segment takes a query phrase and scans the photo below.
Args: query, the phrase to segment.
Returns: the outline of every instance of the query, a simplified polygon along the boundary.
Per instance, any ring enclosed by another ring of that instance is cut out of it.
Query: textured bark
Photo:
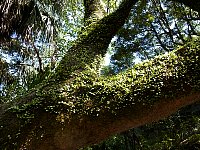
[[[69,49],[57,68],[56,73],[56,78],[63,79],[69,78],[70,74],[75,71],[78,72],[84,69],[86,65],[90,65],[96,60],[101,58],[106,55],[107,48],[110,42],[113,37],[125,22],[129,15],[129,13],[132,7],[138,0],[126,0],[121,3],[121,4],[118,9],[114,12],[106,16],[100,20],[94,23],[93,22],[87,26],[86,26],[76,43],[73,47]],[[92,12],[91,15],[93,14]]]
[[[199,41],[192,42],[177,50],[166,55],[161,56],[154,59],[135,66],[134,68],[115,76],[107,77],[99,77],[92,63],[100,57],[104,55],[111,39],[124,23],[132,7],[138,0],[125,0],[116,11],[96,22],[86,26],[76,43],[66,54],[57,69],[55,74],[49,79],[38,85],[22,97],[16,98],[15,102],[0,104],[0,144],[2,149],[22,149],[45,150],[73,150],[96,143],[104,139],[113,134],[121,132],[129,129],[135,127],[161,119],[173,113],[180,108],[200,100],[200,57]]]
[[[103,2],[100,0],[84,0],[84,5],[85,9],[84,20],[85,26],[86,26],[103,18],[106,14],[106,13],[103,6]]]

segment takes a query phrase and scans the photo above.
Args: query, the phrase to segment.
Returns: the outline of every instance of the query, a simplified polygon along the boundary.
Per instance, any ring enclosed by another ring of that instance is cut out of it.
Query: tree
[[[197,34],[199,29],[195,28],[200,25],[197,21],[198,16],[194,17],[196,13],[186,8],[180,3],[170,3],[164,0],[161,1],[157,0],[150,0],[147,5],[142,5],[142,3],[137,3],[137,7],[132,10],[129,16],[129,18],[124,25],[119,31],[115,37],[116,41],[112,42],[112,54],[110,65],[103,68],[102,74],[112,74],[122,70],[125,70],[134,64],[133,54],[135,54],[141,58],[152,58],[152,56],[164,53],[174,49],[179,45],[191,40],[190,38]],[[189,141],[191,135],[198,135],[199,131],[198,125],[199,126],[197,110],[199,104],[196,103],[180,110],[171,116],[166,118],[165,119],[149,125],[145,125],[132,129],[127,132],[114,135],[97,145],[91,147],[87,149],[99,150],[104,149],[123,149],[121,150],[146,149],[151,150],[160,149],[181,149],[187,145],[188,145],[189,149],[196,149],[199,147],[197,142],[191,140],[190,142],[183,142],[184,141]],[[141,9],[141,7],[145,7],[147,9]],[[192,106],[193,106],[193,109],[188,109]],[[133,137],[134,134],[138,136]],[[185,145],[182,145],[182,141]],[[151,20],[148,18],[151,17]]]
[[[199,100],[200,95],[199,90],[200,86],[199,67],[199,40],[192,41],[179,48],[169,53],[137,65],[127,71],[111,77],[101,77],[98,72],[100,65],[100,61],[105,54],[108,46],[112,38],[125,22],[133,5],[138,1],[136,0],[124,0],[115,12],[106,15],[101,4],[98,0],[85,0],[84,3],[85,8],[84,27],[75,43],[68,50],[53,73],[49,74],[42,82],[31,89],[26,94],[15,97],[15,100],[0,103],[0,131],[2,135],[0,139],[0,144],[3,149],[75,149],[96,143],[106,138],[110,135],[124,131],[128,129],[158,120],[173,113],[178,109]],[[13,22],[11,24],[3,17],[1,26],[2,32],[6,35],[3,41],[8,39],[13,30],[17,32]],[[193,7],[194,3],[185,4],[198,11],[198,8]],[[19,23],[23,20],[19,14]],[[3,16],[6,16],[6,12],[2,10]],[[21,10],[20,6],[17,10]]]

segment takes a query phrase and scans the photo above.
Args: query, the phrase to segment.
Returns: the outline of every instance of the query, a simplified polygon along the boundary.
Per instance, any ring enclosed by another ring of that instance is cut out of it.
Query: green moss
[[[89,66],[83,71],[72,73],[72,78],[68,80],[55,83],[51,82],[45,86],[44,84],[36,90],[36,98],[26,104],[17,106],[11,110],[17,113],[19,117],[29,119],[34,117],[34,110],[38,109],[42,109],[51,113],[58,114],[65,114],[65,118],[69,119],[74,117],[85,115],[96,117],[102,113],[109,112],[115,114],[120,110],[128,107],[134,108],[135,104],[142,103],[149,106],[162,99],[175,98],[195,92],[199,91],[200,87],[200,62],[199,58],[200,54],[199,42],[195,42],[187,45],[167,54],[159,56],[153,59],[134,66],[134,68],[111,77],[100,77],[96,70],[94,69],[96,64]]]
[[[11,141],[20,135],[18,133],[40,117],[40,113],[50,113],[52,123],[56,123],[62,126],[64,122],[68,122],[73,119],[78,119],[84,116],[87,116],[94,119],[104,114],[108,115],[112,115],[113,118],[119,114],[124,109],[129,110],[140,109],[136,107],[140,104],[150,107],[155,103],[161,100],[168,99],[174,99],[185,96],[194,92],[199,92],[200,88],[200,59],[199,61],[200,52],[199,41],[196,41],[167,54],[159,56],[151,60],[146,61],[140,64],[136,65],[131,69],[114,76],[106,77],[100,77],[97,71],[93,65],[86,65],[85,71],[73,72],[70,79],[53,82],[53,80],[43,82],[26,95],[21,102],[10,108],[9,111],[18,117],[19,120],[17,120],[20,125],[19,131],[13,133],[8,139],[11,137]],[[9,133],[10,130],[3,126],[1,130]]]

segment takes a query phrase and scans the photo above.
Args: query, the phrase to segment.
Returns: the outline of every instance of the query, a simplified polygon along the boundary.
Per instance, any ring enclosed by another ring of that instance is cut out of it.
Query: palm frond
[[[59,21],[56,16],[61,12],[62,3],[60,1],[34,0],[2,0],[0,3],[0,17],[1,15],[0,22],[0,43],[4,42],[7,40],[9,40],[12,35],[17,35],[25,39],[29,39],[29,36],[36,35],[42,32],[46,34],[40,34],[42,35],[46,35],[47,39],[48,37],[48,31],[50,27],[54,29],[54,33],[56,30],[56,26],[58,25]]]

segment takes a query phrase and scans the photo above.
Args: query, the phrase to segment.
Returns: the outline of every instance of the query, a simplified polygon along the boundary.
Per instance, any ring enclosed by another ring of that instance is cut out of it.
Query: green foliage
[[[3,18],[3,22],[8,28],[9,32],[7,32],[8,36],[4,36],[5,39],[1,40],[4,30],[1,30],[0,35],[0,58],[5,65],[0,64],[1,74],[0,91],[2,96],[13,99],[20,93],[20,95],[26,91],[32,88],[39,83],[48,78],[51,73],[53,72],[59,61],[63,56],[67,49],[71,47],[79,32],[80,32],[80,28],[83,23],[82,14],[83,16],[83,6],[81,2],[77,1],[62,1],[62,3],[59,1],[35,1],[32,7],[35,7],[30,9],[31,13],[29,17],[29,21],[23,18],[23,10],[30,4],[34,2],[32,1],[26,1],[20,2],[14,1],[8,5],[16,7],[13,11],[9,11],[8,18],[12,16],[13,17],[17,19],[13,27],[8,25],[11,22],[6,22],[7,18]],[[19,29],[24,31],[18,32],[15,27],[20,19],[24,19],[23,24]],[[9,3],[5,0],[3,5],[3,0],[1,7]],[[13,13],[19,9],[19,13],[17,13],[13,16]],[[37,14],[35,12],[37,8]],[[65,17],[66,15],[71,17]],[[6,9],[10,9],[9,7]],[[0,13],[4,13],[3,11]],[[7,29],[3,27],[3,29]],[[6,64],[6,68],[4,67]]]
[[[134,65],[134,60],[139,57],[143,60],[152,58],[160,54],[171,51],[177,47],[185,44],[186,42],[191,41],[193,35],[199,36],[199,19],[197,13],[179,4],[167,1],[152,0],[147,3],[142,1],[137,3],[134,7],[125,25],[121,29],[116,36],[116,40],[112,44],[112,50],[114,54],[111,57],[111,63],[115,70],[115,72],[119,72],[131,67]]]
[[[194,135],[198,137],[199,125],[199,118],[198,114],[193,114],[192,112],[186,113],[187,109],[182,109],[181,111],[172,116],[167,118],[164,120],[154,124],[141,127],[141,132],[139,136],[140,137],[143,144],[143,148],[146,149],[185,149],[184,147],[189,146],[191,147],[187,149],[195,149],[195,143],[197,147],[199,147],[198,142],[190,140],[189,136],[194,136]],[[186,143],[184,143],[185,140],[190,141],[190,145]]]

